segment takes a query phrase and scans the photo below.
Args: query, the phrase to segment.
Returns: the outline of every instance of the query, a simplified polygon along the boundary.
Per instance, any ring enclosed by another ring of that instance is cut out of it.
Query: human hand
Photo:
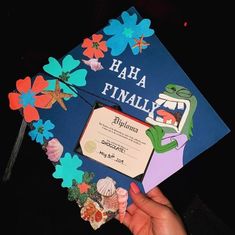
[[[133,202],[128,208],[123,222],[130,230],[134,235],[185,235],[187,234],[181,219],[174,209],[172,205],[168,199],[162,193],[159,188],[155,188],[148,192],[146,196],[141,193],[138,187],[135,183],[131,183],[129,192]]]

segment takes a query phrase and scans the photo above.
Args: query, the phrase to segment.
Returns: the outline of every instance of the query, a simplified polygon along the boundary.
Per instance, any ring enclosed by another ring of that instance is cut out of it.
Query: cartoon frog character
[[[188,89],[178,85],[172,84],[168,84],[165,88],[164,92],[159,94],[159,98],[155,102],[157,103],[158,107],[154,113],[149,113],[149,116],[145,120],[152,125],[146,132],[152,143],[154,149],[154,153],[150,161],[142,182],[145,192],[147,192],[178,170],[183,166],[183,154],[186,143],[192,137],[193,121],[193,117],[197,104],[196,98]]]

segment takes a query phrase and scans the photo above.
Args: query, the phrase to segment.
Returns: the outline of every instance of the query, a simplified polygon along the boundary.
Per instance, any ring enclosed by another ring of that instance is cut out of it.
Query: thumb
[[[142,194],[140,191],[140,190],[137,185],[133,181],[130,185],[130,195],[135,205],[140,209],[150,216],[155,218],[159,217],[163,218],[161,217],[165,214],[163,213],[166,212],[170,209],[169,208],[157,202],[156,202]]]

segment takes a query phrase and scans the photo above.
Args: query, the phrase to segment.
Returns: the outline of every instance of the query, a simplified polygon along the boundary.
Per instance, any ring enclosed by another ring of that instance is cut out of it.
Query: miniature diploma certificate
[[[150,127],[149,124],[143,122],[118,110],[108,106],[105,106],[94,109],[89,118],[86,126],[80,138],[79,143],[82,154],[109,167],[133,178],[142,175],[145,171],[153,152],[152,144],[145,132]]]

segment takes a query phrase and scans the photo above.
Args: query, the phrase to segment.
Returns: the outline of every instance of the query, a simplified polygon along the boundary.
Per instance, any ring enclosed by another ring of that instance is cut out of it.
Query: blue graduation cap
[[[43,67],[41,71],[32,78],[28,77],[16,81],[16,90],[9,94],[10,109],[19,110],[23,118],[17,141],[12,153],[12,157],[7,169],[5,177],[9,178],[11,169],[22,139],[26,125],[30,127],[28,134],[33,141],[42,145],[49,159],[55,166],[53,177],[61,181],[61,186],[68,189],[68,199],[76,202],[80,209],[82,218],[90,223],[95,230],[118,214],[121,222],[125,215],[125,211],[130,200],[128,196],[129,184],[133,181],[137,183],[142,191],[146,193],[172,175],[197,156],[227,134],[229,130],[200,92],[166,49],[154,33],[149,19],[143,19],[133,6],[128,10],[123,12],[117,19],[113,19],[102,29],[88,38],[60,59],[50,57]]]

